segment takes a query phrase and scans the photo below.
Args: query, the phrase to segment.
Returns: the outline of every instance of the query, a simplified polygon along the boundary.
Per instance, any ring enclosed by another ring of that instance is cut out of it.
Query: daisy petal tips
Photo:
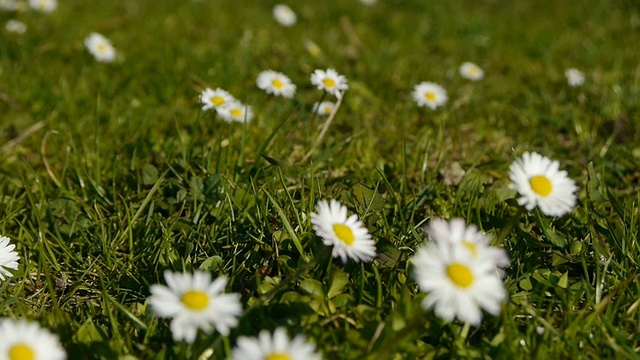
[[[231,102],[235,100],[233,96],[228,92],[220,88],[213,89],[207,88],[201,92],[200,97],[200,101],[202,104],[202,110],[206,111],[210,109],[215,109],[217,110],[221,107],[227,105]]]
[[[18,254],[15,250],[15,245],[10,243],[10,239],[4,236],[0,236],[0,282],[6,278],[13,277],[13,274],[6,269],[17,270],[18,268],[18,260],[20,259]]]
[[[546,216],[562,216],[570,212],[575,207],[577,200],[575,193],[578,189],[574,181],[568,177],[567,172],[559,170],[559,163],[534,152],[533,153],[525,152],[522,157],[518,159],[510,166],[509,175],[512,182],[508,187],[519,192],[520,196],[518,203],[530,211],[537,206]]]
[[[316,208],[316,213],[311,213],[311,221],[314,230],[317,235],[322,238],[324,244],[328,246],[333,246],[332,253],[332,257],[340,257],[344,264],[349,257],[357,262],[370,262],[375,258],[376,254],[375,243],[368,231],[356,215],[347,216],[347,208],[334,199],[329,202],[322,200],[317,203]]]
[[[330,69],[324,70],[316,69],[311,76],[311,83],[316,86],[320,90],[322,90],[337,97],[341,97],[344,91],[348,90],[348,85],[345,76],[338,74],[334,69],[328,68]]]
[[[277,96],[281,96],[287,98],[292,98],[295,93],[296,87],[287,76],[281,73],[269,70],[260,73],[257,79],[256,83],[258,87],[267,93]]]
[[[66,354],[60,343],[58,336],[52,333],[48,330],[35,323],[22,320],[2,319],[0,322],[0,359],[38,359],[63,360],[67,358]]]
[[[281,360],[296,360],[300,359],[309,360],[320,360],[321,356],[316,353],[315,345],[306,341],[304,336],[298,335],[292,339],[289,338],[284,328],[277,328],[271,335],[267,330],[262,330],[257,338],[249,338],[244,336],[238,337],[237,346],[232,352],[232,360],[262,360],[266,359]]]
[[[471,62],[465,62],[460,66],[459,71],[460,75],[469,80],[476,81],[482,80],[484,77],[484,73],[483,69],[476,64]]]
[[[220,334],[227,336],[232,328],[238,325],[238,318],[242,312],[242,307],[240,301],[240,295],[236,293],[224,294],[223,290],[227,284],[227,278],[220,277],[212,281],[209,273],[197,271],[192,274],[186,273],[176,273],[169,271],[165,271],[164,276],[168,286],[156,284],[151,286],[150,291],[149,303],[159,317],[172,318],[170,327],[175,341],[183,340],[189,343],[194,343],[199,328],[209,335],[214,327]]]
[[[84,43],[88,50],[94,57],[97,61],[102,62],[108,63],[114,61],[116,57],[116,52],[110,41],[102,35],[94,32],[85,38]]]
[[[464,246],[453,246],[443,242],[433,241],[418,250],[410,260],[414,267],[414,274],[420,290],[429,293],[421,305],[426,309],[433,309],[436,315],[449,323],[456,317],[463,322],[476,326],[482,322],[482,309],[494,315],[499,314],[502,303],[506,296],[504,285],[495,270],[495,265],[491,258],[474,257]]]
[[[428,107],[433,110],[439,107],[444,106],[448,100],[448,98],[446,90],[438,84],[430,82],[422,82],[414,87],[412,95],[416,103],[421,107]]]

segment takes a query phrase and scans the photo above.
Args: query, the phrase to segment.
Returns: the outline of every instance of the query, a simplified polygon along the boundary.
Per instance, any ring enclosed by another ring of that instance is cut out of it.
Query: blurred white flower
[[[274,6],[273,11],[273,15],[276,21],[280,24],[286,27],[293,26],[297,20],[297,16],[289,6],[283,4],[279,4]]]
[[[435,83],[429,82],[422,82],[414,87],[414,90],[412,94],[414,99],[419,106],[424,106],[428,107],[433,110],[444,105],[448,100],[447,91],[439,85]]]
[[[29,0],[29,5],[32,9],[43,12],[47,12],[48,13],[54,11],[57,7],[57,0]]]
[[[319,103],[318,102],[314,103],[313,108],[313,112],[320,116],[329,116],[333,110],[335,106],[335,103],[328,101],[323,101]]]
[[[109,40],[102,35],[94,32],[85,38],[84,43],[88,50],[94,57],[97,61],[102,62],[112,62],[116,56],[116,52],[114,48],[111,44]]]
[[[344,91],[348,90],[348,85],[345,76],[338,74],[334,69],[328,68],[330,69],[324,70],[316,69],[311,76],[311,83],[316,86],[319,90],[323,90],[337,97],[340,97]]]
[[[214,327],[222,336],[227,336],[232,328],[238,325],[238,318],[242,312],[242,306],[240,302],[240,295],[236,293],[223,293],[228,281],[225,277],[220,277],[211,282],[211,273],[199,271],[192,273],[182,273],[165,271],[164,275],[167,285],[155,284],[150,287],[149,302],[159,317],[172,318],[171,325],[171,331],[175,340],[182,340],[192,344],[196,339],[198,328],[209,334]]]
[[[292,98],[295,93],[296,87],[287,76],[279,72],[268,70],[260,73],[258,77],[256,82],[258,87],[266,92],[266,93],[287,98]]]
[[[5,26],[5,29],[9,32],[19,34],[23,34],[26,32],[27,28],[26,24],[22,22],[13,19],[9,19],[11,20],[8,20]]]
[[[478,81],[484,78],[484,70],[474,63],[470,62],[464,62],[459,69],[459,73],[465,78],[474,81]]]
[[[565,71],[565,75],[567,79],[568,85],[572,87],[575,87],[583,85],[585,78],[584,73],[579,70],[575,68],[570,68]]]

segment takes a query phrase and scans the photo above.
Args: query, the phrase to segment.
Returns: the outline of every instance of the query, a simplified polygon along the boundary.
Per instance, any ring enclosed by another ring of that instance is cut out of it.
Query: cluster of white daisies
[[[446,321],[452,321],[456,318],[465,323],[476,326],[480,324],[483,310],[496,316],[499,312],[506,296],[502,269],[509,265],[509,259],[504,249],[490,245],[491,237],[461,219],[446,220],[432,219],[425,230],[430,239],[425,246],[419,248],[410,260],[419,289],[428,294],[421,305]],[[240,294],[224,292],[228,282],[222,275],[213,281],[210,273],[198,271],[191,273],[164,272],[165,285],[157,284],[150,286],[149,303],[157,316],[171,319],[170,328],[175,341],[195,342],[199,330],[210,335],[214,330],[226,337],[237,324],[243,312]],[[537,207],[544,215],[561,216],[575,208],[577,185],[568,177],[567,172],[559,169],[559,163],[536,153],[527,153],[513,162],[509,169],[510,187],[520,194],[518,202],[529,211]],[[350,259],[357,262],[371,262],[376,256],[375,240],[356,214],[349,215],[346,207],[335,200],[320,200],[310,218],[314,231],[326,246],[332,246],[332,256],[346,263]],[[56,335],[34,323],[18,320],[3,319],[0,323],[0,358],[34,358],[63,359],[65,354]],[[263,330],[257,338],[240,337],[232,354],[234,359],[288,358],[292,359],[319,358],[315,346],[299,334],[290,340],[283,328],[277,328],[273,334]],[[10,270],[18,270],[19,256],[9,238],[0,236],[0,280],[14,276]]]
[[[203,111],[214,110],[224,120],[228,122],[247,122],[253,119],[254,114],[252,108],[236,99],[226,90],[219,88],[214,89],[206,88],[200,93],[200,99]],[[296,86],[285,74],[271,70],[267,70],[260,73],[257,78],[256,83],[257,87],[269,94],[286,98],[292,98],[296,91]],[[311,76],[311,83],[319,89],[330,95],[340,98],[348,88],[347,80],[344,76],[339,74],[333,69],[328,69],[324,70],[316,69]],[[335,104],[329,101],[325,101],[314,104],[314,111],[319,115],[328,115],[333,111]]]

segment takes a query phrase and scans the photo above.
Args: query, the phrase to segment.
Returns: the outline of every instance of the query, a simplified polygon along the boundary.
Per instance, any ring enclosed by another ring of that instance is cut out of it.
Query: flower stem
[[[342,100],[345,94],[340,95],[342,96],[338,96],[338,100],[333,110],[325,122],[321,131],[316,140],[305,156],[303,158],[300,162],[304,162],[310,158],[316,148],[321,142],[325,135],[337,112],[341,105]]]

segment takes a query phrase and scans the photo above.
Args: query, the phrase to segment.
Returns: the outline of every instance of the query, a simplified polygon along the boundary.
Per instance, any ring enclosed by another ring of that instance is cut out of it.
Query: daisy
[[[496,274],[492,259],[479,257],[475,258],[464,246],[452,246],[443,242],[433,241],[418,250],[410,260],[415,270],[414,275],[421,290],[428,293],[422,304],[425,309],[433,309],[437,316],[448,322],[456,318],[465,323],[477,326],[481,323],[483,309],[493,315],[499,315],[501,304],[505,298],[505,291],[503,283]]]
[[[465,221],[458,218],[447,221],[439,218],[435,218],[429,222],[428,226],[425,227],[425,231],[430,238],[437,242],[448,244],[451,246],[461,246],[469,251],[473,258],[482,258],[491,259],[497,267],[503,268],[509,265],[509,259],[505,250],[500,248],[489,245],[491,238],[487,235],[479,231],[475,225],[466,226]]]
[[[232,328],[238,325],[237,317],[241,315],[242,309],[240,302],[240,295],[236,293],[224,294],[222,292],[227,284],[227,279],[222,276],[211,282],[211,274],[205,272],[197,271],[192,274],[165,271],[164,276],[168,286],[156,284],[151,286],[150,291],[149,303],[158,315],[165,318],[173,318],[170,325],[174,340],[183,340],[189,343],[193,343],[196,337],[198,328],[209,334],[214,327],[221,335],[227,336]]]
[[[435,83],[429,82],[422,82],[414,87],[414,90],[412,94],[414,99],[419,106],[424,106],[428,107],[433,110],[444,105],[447,102],[448,98],[446,90],[439,85]]]
[[[288,5],[279,4],[274,6],[273,11],[273,16],[276,21],[280,24],[286,27],[292,26],[296,23],[297,19],[296,15]]]
[[[110,41],[102,35],[94,32],[85,38],[84,43],[88,50],[94,57],[97,61],[102,62],[112,62],[116,56],[116,52]]]
[[[474,81],[478,81],[484,78],[484,72],[482,68],[475,64],[471,62],[465,62],[460,66],[459,71],[460,75],[467,79]]]
[[[217,110],[219,108],[235,100],[233,96],[228,92],[222,89],[218,88],[214,90],[207,88],[200,94],[200,101],[203,105],[202,110],[205,111],[213,108]]]
[[[22,359],[45,360],[59,360],[66,359],[66,354],[60,343],[57,335],[53,334],[48,330],[39,326],[37,323],[29,322],[22,320],[2,319],[0,322],[0,359]]]
[[[324,101],[319,103],[318,102],[314,103],[313,108],[313,112],[320,116],[329,116],[333,110],[335,106],[335,103],[328,101]]]
[[[527,210],[531,211],[534,207],[538,206],[543,213],[550,216],[561,216],[571,211],[575,206],[577,199],[574,193],[578,190],[575,182],[568,177],[566,171],[560,171],[558,161],[553,161],[537,153],[533,153],[525,152],[522,157],[516,160],[510,167],[509,172],[509,176],[512,182],[508,188],[518,191],[521,196],[518,200],[519,204],[524,206]]]
[[[330,94],[340,97],[343,91],[345,91],[349,88],[345,76],[338,74],[334,69],[328,68],[330,69],[324,70],[316,69],[311,76],[311,83],[316,86],[319,90],[323,90]]]
[[[0,280],[5,280],[5,278],[13,277],[13,274],[6,269],[18,270],[18,260],[20,259],[18,253],[14,250],[16,245],[10,244],[10,240],[8,237],[0,236]]]
[[[9,33],[23,34],[26,32],[27,28],[26,24],[22,22],[12,19],[11,19],[6,22],[5,28]]]
[[[370,6],[371,5],[375,4],[378,1],[376,0],[360,0],[360,1],[362,4]]]
[[[47,12],[48,13],[54,11],[57,7],[57,0],[29,0],[29,5],[32,9],[43,12]]]
[[[268,94],[272,94],[278,96],[282,96],[286,98],[292,98],[295,93],[296,87],[287,76],[281,73],[270,70],[268,70],[260,73],[257,79],[257,86]]]
[[[317,213],[311,213],[311,223],[316,234],[323,239],[323,243],[328,246],[333,246],[332,253],[332,257],[340,257],[343,263],[346,263],[348,257],[358,262],[370,262],[376,255],[375,243],[367,230],[355,214],[347,218],[347,208],[334,199],[329,203],[325,200],[317,202],[316,209]]]
[[[251,121],[254,115],[252,110],[250,106],[245,105],[238,101],[235,100],[230,102],[223,106],[217,108],[218,113],[225,121],[230,122],[247,122]]]
[[[12,11],[16,11],[19,10],[22,4],[17,2],[16,0],[0,0],[0,10]]]
[[[570,68],[565,71],[565,76],[567,79],[568,85],[572,87],[576,87],[581,85],[584,83],[585,79],[584,73],[579,70],[575,68]]]
[[[232,360],[320,360],[321,356],[316,353],[315,345],[307,341],[303,335],[298,335],[290,340],[284,328],[277,328],[271,335],[267,330],[262,330],[257,338],[250,338],[243,336],[239,337],[237,341],[237,346],[232,352]]]

